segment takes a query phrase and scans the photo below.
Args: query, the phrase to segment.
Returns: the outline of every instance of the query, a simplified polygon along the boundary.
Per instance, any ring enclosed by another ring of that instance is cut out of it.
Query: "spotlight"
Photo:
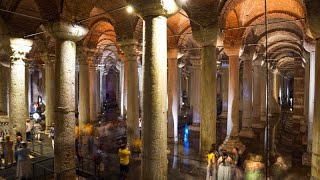
[[[134,10],[132,6],[128,5],[126,9],[128,13],[132,13]]]

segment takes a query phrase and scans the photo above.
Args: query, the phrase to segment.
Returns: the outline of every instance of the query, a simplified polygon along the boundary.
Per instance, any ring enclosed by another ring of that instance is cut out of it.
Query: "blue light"
[[[188,141],[188,137],[189,131],[188,126],[189,125],[185,124],[184,131],[184,141]]]

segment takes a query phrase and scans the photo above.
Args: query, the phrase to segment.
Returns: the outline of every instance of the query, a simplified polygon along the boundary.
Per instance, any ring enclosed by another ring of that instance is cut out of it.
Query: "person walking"
[[[95,165],[96,173],[97,173],[99,177],[103,176],[104,172],[104,161],[107,157],[107,156],[103,150],[103,144],[100,144],[99,147],[94,156]]]
[[[28,120],[27,118],[26,125],[26,139],[27,141],[31,141],[31,135],[32,125],[29,118]]]
[[[13,141],[10,140],[10,136],[8,136],[10,135],[6,136],[5,141],[3,144],[4,157],[5,161],[5,166],[7,167],[8,165],[13,163]]]
[[[214,149],[211,147],[208,153],[207,158],[208,163],[207,166],[207,173],[206,180],[216,180],[216,163],[215,158]]]
[[[16,178],[16,179],[21,180],[27,180],[32,178],[32,171],[31,167],[32,167],[31,161],[29,156],[30,152],[30,151],[27,147],[27,142],[23,141],[21,143],[21,148],[18,148],[15,153],[16,153],[17,161]]]
[[[231,180],[232,178],[232,169],[231,165],[232,163],[232,159],[227,153],[224,149],[222,152],[221,158],[220,156],[217,163],[218,164],[218,168],[217,179],[220,180]]]
[[[129,171],[129,158],[131,153],[127,145],[125,144],[121,144],[118,154],[120,161],[120,166],[121,180],[123,180],[127,179],[127,174]]]

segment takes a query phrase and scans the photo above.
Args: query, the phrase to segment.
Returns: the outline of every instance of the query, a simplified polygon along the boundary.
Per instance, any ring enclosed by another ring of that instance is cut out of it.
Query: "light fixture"
[[[134,10],[132,6],[128,5],[126,9],[126,10],[128,13],[132,13]]]

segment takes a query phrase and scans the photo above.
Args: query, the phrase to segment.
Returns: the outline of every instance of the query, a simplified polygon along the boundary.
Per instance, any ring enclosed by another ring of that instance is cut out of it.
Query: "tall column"
[[[120,104],[120,116],[123,117],[124,115],[124,67],[123,62],[120,62],[120,95],[121,99]]]
[[[15,136],[16,132],[21,132],[25,139],[26,125],[26,120],[29,116],[28,117],[27,99],[27,95],[26,86],[27,88],[25,72],[26,72],[25,62],[24,62],[26,54],[31,50],[33,42],[30,40],[16,38],[12,38],[10,41],[10,45],[14,54],[11,57],[11,69],[10,78],[9,111],[9,121],[11,126],[10,131],[11,136]]]
[[[267,87],[267,82],[266,65],[260,67],[260,75],[259,73],[260,79],[260,89],[261,87],[260,101],[261,105],[260,106],[260,121],[264,122],[267,121],[266,103]]]
[[[278,69],[277,69],[273,71],[273,96],[275,99],[277,104],[279,104],[279,84],[280,80],[279,73]]]
[[[136,13],[143,19],[143,66],[143,91],[142,122],[142,178],[147,180],[152,179],[163,180],[167,179],[167,156],[166,152],[167,148],[167,125],[166,121],[167,117],[167,112],[166,108],[167,100],[167,19],[166,15],[175,14],[179,9],[174,0],[161,1],[157,0],[148,1],[142,0],[137,0],[132,2]]]
[[[178,84],[178,55],[178,49],[169,49],[168,52],[168,138],[169,138],[173,139],[174,143],[178,141],[178,105],[179,101]]]
[[[222,74],[222,101],[223,105],[222,108],[223,108],[222,112],[220,116],[221,118],[225,118],[225,119],[227,118],[228,106],[228,89],[229,73],[228,66],[227,64],[223,64],[221,68]]]
[[[192,89],[190,99],[191,97],[192,103],[192,116],[193,114],[192,120],[194,124],[199,124],[200,122],[200,89],[201,81],[200,83],[201,73],[201,63],[200,59],[196,60],[195,59],[191,59],[192,69],[191,75],[192,81],[191,79],[192,84],[191,85]]]
[[[277,85],[277,74],[278,70],[276,69],[273,71],[269,70],[268,87],[267,91],[268,95],[267,97],[268,97],[267,101],[268,105],[268,115],[274,115],[280,113],[280,108],[274,95],[275,94],[274,91],[277,91],[278,86]],[[277,92],[276,95],[277,96],[278,96]]]
[[[88,80],[89,86],[89,118],[91,122],[96,121],[97,119],[97,98],[98,94],[97,93],[98,89],[97,84],[98,84],[97,77],[97,68],[94,61],[93,56],[89,56],[91,57],[88,57],[88,72],[89,82]]]
[[[79,67],[79,124],[80,136],[83,136],[85,133],[85,125],[90,122],[89,110],[90,106],[89,95],[89,80],[88,73],[89,75],[88,64],[88,58],[85,54],[80,52],[79,54],[82,55],[78,57]]]
[[[100,95],[101,91],[101,85],[102,79],[101,75],[102,73],[102,69],[97,65],[98,67],[96,69],[96,91],[95,95],[96,93],[95,99],[96,97],[96,108],[97,116],[100,116],[101,114],[101,102],[102,100]]]
[[[234,147],[240,148],[239,149],[239,151],[242,152],[245,150],[245,146],[240,142],[238,134],[239,134],[239,98],[240,94],[239,89],[239,53],[241,41],[232,42],[234,41],[228,41],[230,37],[231,36],[225,36],[224,44],[226,53],[229,57],[229,80],[228,103],[228,108],[227,129],[227,133],[226,138],[222,145],[219,147],[226,150],[230,153]]]
[[[1,78],[0,85],[0,115],[6,115],[8,112],[8,101],[7,97],[8,87],[8,78],[9,78],[8,74],[9,72],[7,68],[3,66],[0,65],[0,80]]]
[[[244,62],[243,75],[243,107],[242,124],[242,128],[239,134],[239,136],[247,137],[251,138],[254,137],[254,134],[252,130],[252,59],[246,59],[242,62]]]
[[[127,40],[125,41],[121,41],[120,44],[121,48],[124,52],[126,56],[126,58],[125,62],[127,65],[127,90],[128,88],[127,94],[128,92],[127,101],[128,104],[127,109],[127,137],[128,141],[132,146],[135,141],[135,140],[139,139],[140,134],[139,133],[139,101],[138,97],[139,93],[138,78],[138,49],[139,43],[134,40]]]
[[[75,42],[81,40],[86,35],[88,30],[78,25],[60,21],[48,24],[47,30],[56,40],[56,51],[55,74],[55,85],[56,89],[55,110],[56,120],[54,125],[55,131],[54,165],[54,170],[56,174],[55,179],[75,179],[76,173],[75,171],[66,171],[75,168],[75,163],[74,159],[75,155],[75,150],[74,143],[75,135],[74,131],[75,125],[75,72],[76,50],[76,46]]]
[[[55,91],[55,85],[54,81],[55,76],[54,67],[54,57],[49,55],[50,54],[44,53],[46,54],[43,54],[42,58],[45,63],[45,83],[46,103],[46,108],[45,112],[46,118],[46,133],[48,133],[50,132],[50,128],[55,119],[54,107]]]

